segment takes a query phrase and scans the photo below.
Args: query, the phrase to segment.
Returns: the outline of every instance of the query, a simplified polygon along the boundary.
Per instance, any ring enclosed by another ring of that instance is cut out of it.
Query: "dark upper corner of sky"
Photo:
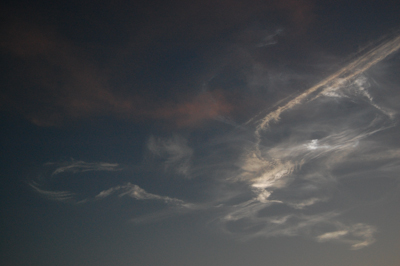
[[[386,34],[389,34],[399,30],[400,23],[400,19],[398,15],[400,11],[400,2],[390,0],[382,1],[372,1],[329,1],[327,5],[321,4],[314,10],[318,17],[316,21],[317,27],[317,34],[321,35],[320,39],[322,43],[329,48],[330,44],[338,49],[348,46],[349,48],[354,50],[358,48],[357,46],[362,46]]]
[[[396,0],[336,1],[327,0],[323,1],[302,0],[297,5],[290,1],[283,1],[281,5],[275,0],[261,1],[257,0],[251,1],[229,0],[219,1],[182,1],[178,0],[162,1],[157,0],[147,1],[101,1],[49,1],[45,0],[33,1],[20,0],[18,1],[3,1],[7,13],[13,14],[31,22],[53,27],[60,35],[73,42],[80,43],[90,43],[102,46],[123,46],[127,42],[148,42],[145,44],[168,46],[168,44],[175,46],[216,45],[221,42],[230,41],[231,34],[255,24],[265,24],[265,27],[297,27],[299,23],[303,23],[302,35],[306,35],[324,45],[341,47],[353,42],[366,42],[400,25],[400,4]]]
[[[5,36],[12,36],[10,41],[0,42],[1,55],[8,66],[0,78],[5,81],[8,98],[15,100],[15,105],[26,113],[41,116],[37,111],[53,114],[56,120],[58,114],[74,117],[91,116],[101,109],[100,114],[136,112],[137,116],[159,117],[168,111],[176,116],[187,111],[186,106],[196,107],[201,100],[185,99],[186,103],[172,112],[166,104],[157,113],[140,106],[140,102],[151,98],[154,106],[158,106],[169,97],[184,97],[198,93],[203,83],[209,80],[210,90],[226,90],[233,94],[245,87],[241,82],[242,67],[252,69],[254,62],[245,58],[235,54],[229,59],[228,49],[237,44],[242,48],[262,51],[253,55],[258,62],[274,68],[289,65],[290,70],[308,71],[305,66],[315,46],[326,53],[346,57],[400,25],[400,5],[398,1],[384,0],[380,1],[310,0],[207,0],[133,1],[121,0],[115,1],[95,0],[48,1],[6,0],[1,5],[0,17],[5,24],[0,26],[0,39]],[[260,46],[260,41],[269,36],[276,34],[278,30],[283,30],[270,45]],[[214,70],[225,63],[231,68],[219,70],[218,77],[210,82]],[[73,104],[80,99],[81,109],[77,111]],[[222,99],[220,106],[228,108],[220,114],[228,113],[229,106],[223,105]],[[41,56],[23,57],[27,54],[40,54]],[[174,99],[167,104],[181,100]],[[19,24],[14,29],[12,23]],[[239,65],[237,72],[234,64]],[[131,102],[125,101],[128,96]],[[138,109],[133,108],[138,103]]]

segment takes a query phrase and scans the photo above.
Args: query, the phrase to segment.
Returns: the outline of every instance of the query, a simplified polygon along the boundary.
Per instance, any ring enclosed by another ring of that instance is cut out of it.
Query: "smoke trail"
[[[374,65],[393,53],[400,49],[400,36],[398,36],[381,44],[372,49],[335,73],[307,90],[296,98],[290,101],[285,105],[278,107],[275,111],[271,112],[265,116],[257,127],[256,134],[258,137],[259,131],[268,127],[271,121],[279,121],[281,113],[299,104],[309,96],[314,93],[318,94],[310,100],[313,100],[318,97],[323,93],[337,88],[342,84],[348,81],[367,70]]]

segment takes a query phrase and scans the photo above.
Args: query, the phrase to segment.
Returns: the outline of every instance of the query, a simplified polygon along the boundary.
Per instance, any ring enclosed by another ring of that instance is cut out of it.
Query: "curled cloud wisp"
[[[45,164],[48,166],[55,165],[57,165],[57,168],[53,171],[52,175],[56,175],[65,172],[70,172],[74,173],[92,171],[116,171],[121,170],[119,164],[115,163],[108,163],[104,162],[94,163],[89,163],[82,161],[77,161],[73,160],[70,162],[66,162],[61,164],[49,163]]]
[[[51,176],[41,176],[40,181],[33,181],[29,184],[36,192],[45,197],[52,200],[75,203],[83,203],[91,201],[97,201],[115,195],[119,197],[129,197],[138,200],[152,200],[161,201],[167,204],[186,206],[184,201],[166,196],[162,196],[150,193],[138,186],[129,182],[123,185],[118,185],[99,192],[94,196],[78,195],[80,194],[70,191],[61,191],[50,187],[50,179],[63,173],[71,174],[83,173],[93,171],[123,171],[124,169],[121,165],[114,163],[97,162],[90,163],[82,161],[70,161],[59,163],[46,163],[45,166],[54,168],[51,172]]]
[[[40,185],[35,182],[32,182],[28,185],[30,185],[30,187],[34,189],[34,191],[38,193],[44,197],[51,200],[65,202],[69,202],[74,200],[75,194],[69,191],[61,191],[47,190],[40,188]]]

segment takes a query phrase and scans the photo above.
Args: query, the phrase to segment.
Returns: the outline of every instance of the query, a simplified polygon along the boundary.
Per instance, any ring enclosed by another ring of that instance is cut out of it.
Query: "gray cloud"
[[[261,41],[255,46],[259,47],[262,47],[270,45],[273,45],[277,43],[276,37],[282,33],[284,31],[281,29],[279,29],[275,31],[275,33],[267,35],[268,36],[263,37]]]
[[[237,216],[228,215],[222,218],[225,232],[234,236],[238,236],[242,239],[246,240],[258,237],[284,236],[288,237],[293,236],[301,236],[314,238],[319,242],[326,242],[331,241],[350,245],[352,249],[359,249],[367,246],[375,242],[374,235],[376,227],[360,223],[350,225],[346,225],[338,220],[339,214],[334,212],[317,214],[317,215],[294,214],[292,213],[284,215],[257,217],[256,212],[252,213],[245,212]],[[257,211],[257,208],[252,209]]]
[[[96,197],[98,199],[107,197],[113,194],[118,194],[118,197],[122,197],[126,196],[137,199],[138,200],[160,200],[170,204],[176,204],[183,205],[184,201],[178,199],[172,198],[166,196],[162,196],[146,192],[145,190],[141,188],[137,185],[129,183],[126,184],[121,186],[117,186],[100,192]]]
[[[62,174],[66,175],[91,172],[95,171],[99,172],[106,171],[108,172],[113,171],[120,171],[124,168],[116,163],[96,162],[90,163],[83,161],[70,160],[72,161],[58,162],[60,163],[51,162],[45,163],[43,172],[38,176],[36,180],[30,182],[29,185],[38,193],[43,196],[52,200],[73,202],[78,203],[83,203],[90,199],[75,192],[64,190],[61,191],[54,187],[54,183],[65,178]]]
[[[359,56],[355,60],[324,80],[320,82],[284,105],[271,112],[264,117],[259,125],[258,130],[262,130],[269,126],[270,121],[279,121],[281,113],[294,107],[299,104],[300,104],[314,93],[316,93],[314,99],[320,95],[336,91],[339,88],[343,87],[343,83],[350,81],[393,53],[397,51],[400,47],[400,36],[396,36],[396,37],[385,42],[370,50],[363,55]]]
[[[373,94],[380,88],[372,86],[368,77],[364,72],[400,48],[400,39],[397,37],[381,44],[355,59],[336,73],[284,104],[271,111],[260,120],[251,119],[246,126],[253,124],[255,128],[252,140],[242,144],[242,152],[238,151],[238,156],[234,163],[239,166],[238,170],[226,175],[225,182],[242,184],[242,201],[237,193],[221,205],[225,212],[218,220],[221,227],[229,234],[245,239],[262,236],[295,236],[299,235],[311,237],[320,242],[332,241],[348,244],[353,249],[359,249],[374,243],[376,231],[375,226],[362,223],[342,223],[342,219],[354,202],[347,202],[348,206],[338,205],[336,192],[339,185],[344,185],[343,180],[364,174],[363,167],[356,166],[343,173],[343,167],[347,164],[364,164],[369,161],[378,167],[377,172],[398,167],[397,156],[399,149],[394,147],[387,152],[387,147],[382,147],[383,142],[367,140],[373,136],[397,126],[396,111],[374,100]]]
[[[74,200],[74,198],[75,194],[71,192],[67,191],[51,191],[43,189],[42,189],[38,186],[41,186],[35,182],[31,182],[30,185],[36,192],[45,197],[51,200],[66,202],[69,202]]]
[[[95,162],[91,163],[74,160],[60,163],[54,163],[50,162],[43,165],[54,169],[51,171],[51,175],[48,176],[40,175],[37,181],[33,181],[29,184],[36,192],[45,197],[52,200],[76,203],[82,203],[104,199],[113,195],[117,195],[119,198],[128,197],[138,200],[152,200],[161,201],[167,204],[188,208],[192,208],[193,205],[182,200],[170,197],[150,193],[137,185],[128,182],[123,185],[118,185],[105,190],[101,191],[92,197],[83,195],[69,191],[61,191],[52,189],[49,183],[51,178],[62,173],[71,174],[83,173],[91,171],[118,171],[122,172],[127,169],[116,163]],[[168,149],[176,150],[167,145]],[[84,198],[79,200],[78,198]]]
[[[70,172],[74,173],[92,171],[116,171],[121,170],[121,167],[116,163],[109,163],[101,162],[89,163],[82,161],[76,161],[72,160],[71,162],[65,162],[60,164],[52,163],[47,163],[44,165],[50,166],[57,165],[57,168],[53,171],[52,175],[56,175],[65,172]]]
[[[338,231],[331,232],[325,233],[316,237],[319,242],[334,241],[350,244],[352,249],[356,250],[368,246],[376,241],[373,236],[376,230],[373,226],[366,225],[359,223],[349,226],[345,226],[341,225]]]
[[[187,141],[183,138],[178,136],[175,136],[169,139],[163,139],[152,137],[150,137],[147,147],[151,153],[164,159],[165,170],[167,170],[172,168],[179,174],[187,176],[189,174],[191,157],[193,153],[192,149],[187,145]]]

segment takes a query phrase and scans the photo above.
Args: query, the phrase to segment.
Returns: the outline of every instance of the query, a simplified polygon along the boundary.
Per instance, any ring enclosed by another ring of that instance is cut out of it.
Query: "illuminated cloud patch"
[[[107,197],[113,194],[118,194],[118,197],[122,197],[126,196],[137,199],[138,200],[160,200],[166,202],[164,203],[177,204],[181,204],[185,203],[181,200],[164,196],[157,195],[146,192],[145,190],[136,185],[129,183],[126,184],[121,186],[117,186],[104,191],[102,191],[95,197],[98,199]]]

